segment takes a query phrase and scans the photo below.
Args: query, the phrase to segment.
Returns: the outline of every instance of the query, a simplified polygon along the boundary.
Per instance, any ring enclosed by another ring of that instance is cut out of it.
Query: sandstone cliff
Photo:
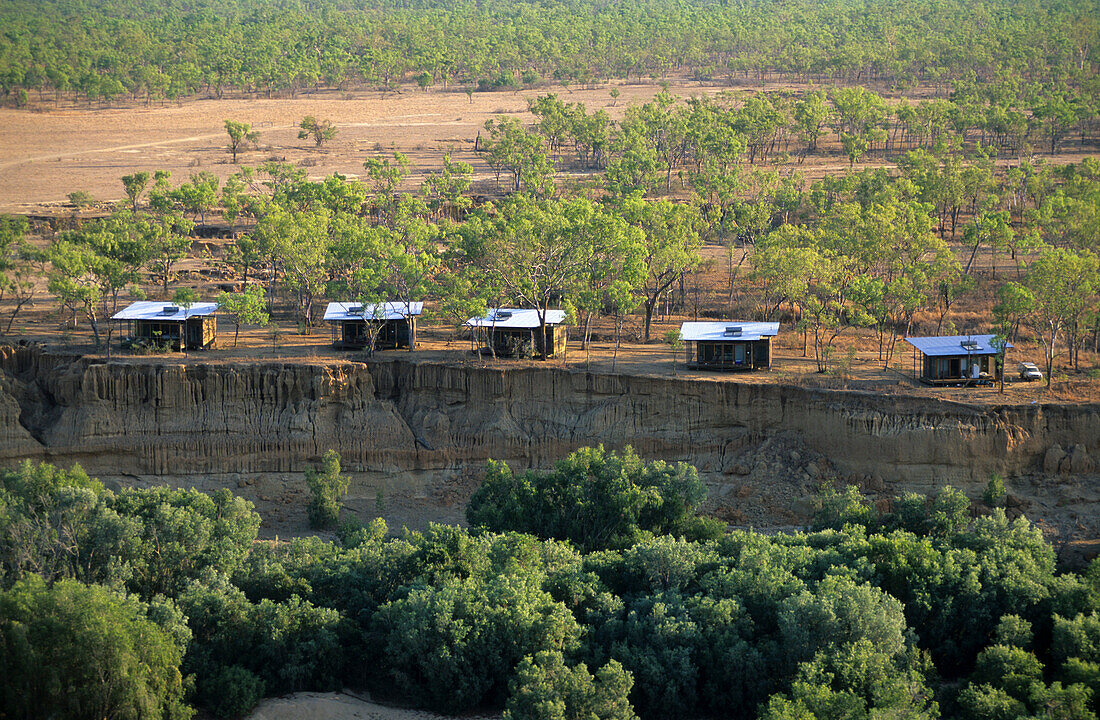
[[[982,486],[995,471],[1009,478],[1040,474],[1054,452],[1054,470],[1091,469],[1092,458],[1100,457],[1100,405],[1045,405],[978,407],[952,402],[774,385],[594,374],[550,368],[520,367],[506,371],[417,361],[415,355],[392,356],[362,364],[305,365],[267,363],[207,364],[169,360],[105,363],[28,348],[0,348],[0,465],[10,465],[24,458],[82,464],[90,473],[111,476],[196,477],[209,474],[297,473],[331,447],[339,451],[348,470],[425,482],[475,472],[489,456],[521,466],[544,466],[582,444],[632,445],[644,456],[693,462],[713,484],[736,485],[739,477],[795,473],[792,496],[827,474],[872,479],[894,493],[894,482],[923,491],[949,483],[972,488]]]

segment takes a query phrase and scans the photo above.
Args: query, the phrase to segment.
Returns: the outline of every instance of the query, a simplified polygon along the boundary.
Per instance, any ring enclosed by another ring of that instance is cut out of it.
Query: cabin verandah
[[[332,302],[326,309],[324,320],[330,324],[333,347],[338,350],[360,350],[370,346],[371,334],[375,334],[374,349],[379,350],[407,348],[412,351],[416,346],[416,317],[423,312],[423,302],[390,302],[371,305],[349,302]]]
[[[218,307],[217,303],[196,303],[187,307],[153,301],[138,301],[112,316],[111,320],[123,324],[121,345],[125,349],[140,347],[161,347],[175,351],[210,349],[216,347],[217,335],[217,320],[214,314]]]
[[[913,374],[916,379],[927,385],[976,385],[987,384],[999,380],[1004,372],[999,350],[993,343],[994,335],[959,336],[914,337],[905,339],[913,348]],[[1012,344],[1006,344],[1006,348],[1011,348]]]
[[[532,309],[514,309],[491,309],[485,317],[470,319],[464,324],[472,329],[474,342],[499,357],[518,358],[541,357],[551,358],[565,353],[567,345],[567,329],[562,325],[566,314],[561,310],[546,310],[545,334],[539,332],[540,324],[537,311]]]

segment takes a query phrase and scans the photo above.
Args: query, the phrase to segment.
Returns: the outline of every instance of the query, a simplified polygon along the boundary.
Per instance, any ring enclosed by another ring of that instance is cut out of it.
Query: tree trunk
[[[644,304],[645,308],[644,339],[646,343],[650,340],[650,333],[652,316],[655,303],[658,295],[651,300],[648,296]]]

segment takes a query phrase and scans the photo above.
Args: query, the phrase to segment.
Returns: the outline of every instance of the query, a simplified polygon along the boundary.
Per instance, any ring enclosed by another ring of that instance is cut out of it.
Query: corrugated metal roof
[[[504,329],[528,329],[540,327],[538,312],[533,309],[501,308],[491,308],[486,316],[478,318],[471,318],[465,322],[465,326],[476,327],[492,327]],[[565,321],[566,312],[562,310],[548,309],[546,313],[546,325],[558,325]]]
[[[772,322],[708,321],[710,322],[684,322],[681,327],[681,336],[684,341],[751,341],[778,335],[780,322]]]
[[[423,302],[406,302],[391,301],[386,303],[366,304],[355,302],[332,302],[327,305],[323,321],[355,320],[359,319],[380,320],[394,320],[422,314],[423,308]],[[352,312],[355,307],[358,311]]]
[[[213,302],[195,303],[188,307],[179,306],[170,302],[158,301],[138,301],[112,316],[111,320],[148,320],[183,321],[191,317],[210,315],[218,309],[218,304]]]
[[[918,349],[923,354],[929,356],[993,355],[998,353],[997,349],[993,347],[992,341],[995,336],[991,334],[977,335],[919,337],[905,338],[906,342]],[[968,348],[963,343],[972,343]],[[1012,344],[1008,342],[1007,347],[1012,348]]]

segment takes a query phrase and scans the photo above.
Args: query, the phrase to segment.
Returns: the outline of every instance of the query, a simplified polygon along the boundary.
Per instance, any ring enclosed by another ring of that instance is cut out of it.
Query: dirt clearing
[[[591,112],[602,108],[618,120],[629,105],[644,102],[662,89],[656,85],[620,85],[621,97],[612,100],[608,87],[567,91],[555,86],[519,92],[476,93],[469,99],[464,92],[435,90],[394,93],[325,91],[293,98],[215,99],[186,101],[181,104],[137,105],[114,108],[46,106],[37,111],[0,108],[0,212],[28,212],[40,205],[64,202],[70,192],[83,190],[100,202],[124,199],[120,177],[138,171],[170,170],[178,181],[195,172],[211,172],[223,180],[238,170],[227,150],[226,119],[250,123],[260,134],[257,147],[239,154],[239,165],[255,166],[268,161],[285,161],[304,168],[311,177],[323,177],[337,172],[353,178],[361,175],[363,159],[395,150],[408,154],[414,170],[412,181],[441,166],[444,152],[475,165],[480,181],[493,176],[473,151],[475,140],[488,119],[527,112],[527,100],[555,91],[567,102],[583,102]],[[318,150],[311,140],[298,140],[298,123],[307,115],[331,121],[339,130],[335,138]],[[691,85],[675,92],[714,95],[724,87]]]
[[[248,716],[248,720],[298,720],[303,717],[312,720],[444,720],[448,717],[424,711],[385,706],[370,701],[368,695],[348,692],[330,693],[303,692],[277,698],[266,699]],[[465,720],[486,720],[500,716],[466,716]]]

